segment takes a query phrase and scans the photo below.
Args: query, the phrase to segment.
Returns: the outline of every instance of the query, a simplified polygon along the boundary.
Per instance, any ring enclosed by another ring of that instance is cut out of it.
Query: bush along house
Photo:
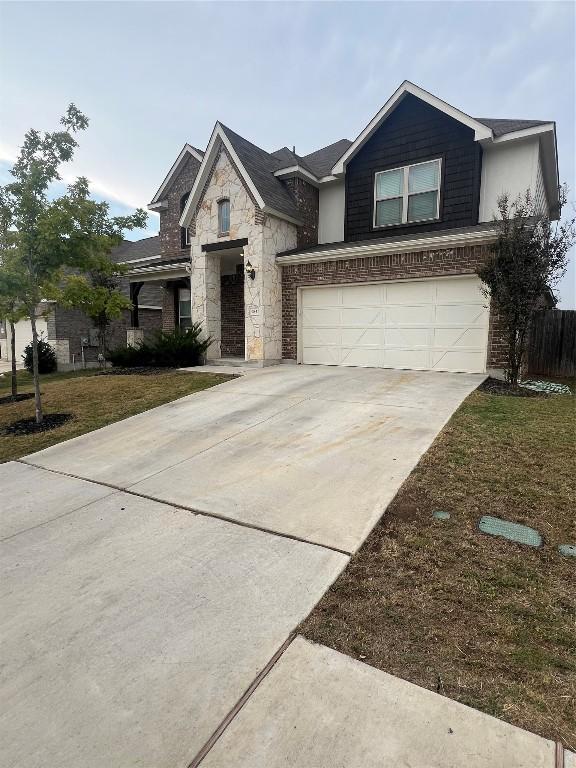
[[[540,120],[473,118],[410,82],[404,82],[354,141],[343,139],[302,157],[287,148],[266,152],[217,121],[205,152],[186,144],[148,207],[160,213],[159,256],[143,258],[130,269],[131,294],[137,303],[139,288],[153,280],[163,285],[163,328],[199,321],[212,340],[208,360],[236,358],[264,366],[288,360],[299,363],[470,372],[500,371],[504,365],[504,344],[496,310],[482,294],[476,268],[485,260],[496,237],[494,221],[499,194],[506,192],[513,198],[529,189],[539,205],[554,219],[559,215],[558,172],[554,123]]]

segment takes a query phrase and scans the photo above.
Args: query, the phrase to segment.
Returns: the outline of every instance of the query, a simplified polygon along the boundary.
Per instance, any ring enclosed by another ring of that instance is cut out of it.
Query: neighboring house
[[[82,311],[62,308],[56,302],[46,301],[37,306],[37,330],[55,349],[60,370],[97,361],[98,349],[98,336],[91,320]],[[140,293],[137,314],[125,311],[121,319],[112,321],[108,334],[108,344],[110,348],[126,345],[128,329],[136,325],[144,329],[144,334],[161,328],[162,291],[158,285],[149,284]],[[111,252],[111,258],[118,262],[139,264],[141,259],[156,257],[159,252],[159,237],[153,237],[135,242],[125,241]],[[21,363],[24,349],[32,340],[30,320],[24,319],[15,324],[16,360]],[[0,360],[11,360],[10,333],[9,323],[3,322],[0,326]],[[119,286],[127,296],[135,290],[127,277],[121,277]]]
[[[163,326],[168,329],[198,320],[212,339],[208,358],[237,357],[265,365],[287,360],[303,363],[477,372],[503,369],[506,351],[496,311],[481,294],[476,269],[486,258],[497,233],[493,224],[499,194],[506,191],[513,197],[530,189],[541,208],[555,220],[559,215],[559,186],[554,122],[473,118],[409,82],[405,81],[353,142],[343,139],[303,157],[285,147],[268,153],[217,122],[205,152],[186,144],[148,207],[160,213],[159,255],[142,256],[129,273],[134,299],[141,301],[143,286],[154,283],[163,285]]]

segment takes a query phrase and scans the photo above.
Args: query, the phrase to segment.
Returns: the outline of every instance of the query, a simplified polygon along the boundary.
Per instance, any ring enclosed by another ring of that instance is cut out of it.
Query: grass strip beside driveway
[[[73,418],[62,426],[45,432],[27,435],[0,435],[0,462],[9,461],[50,446],[195,392],[217,385],[232,377],[224,375],[198,372],[191,373],[168,370],[164,373],[149,375],[97,375],[94,370],[73,373],[51,374],[40,377],[45,414],[69,412],[73,413]],[[34,416],[34,399],[24,401],[0,404],[0,430],[17,420]],[[19,392],[32,391],[29,375],[23,371],[19,373]],[[0,397],[10,394],[10,375],[0,378]]]
[[[378,668],[564,744],[574,751],[576,744],[576,559],[558,554],[558,543],[576,543],[575,397],[515,398],[476,391],[466,400],[412,473],[367,541],[299,630],[307,637],[362,660]],[[534,527],[544,536],[544,546],[537,550],[479,533],[478,519],[485,513]],[[449,520],[435,520],[433,511],[450,512]]]

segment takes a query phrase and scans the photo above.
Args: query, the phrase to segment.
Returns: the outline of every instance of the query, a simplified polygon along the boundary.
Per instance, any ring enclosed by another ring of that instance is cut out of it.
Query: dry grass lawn
[[[186,395],[208,388],[227,380],[229,376],[206,373],[168,371],[155,375],[95,375],[94,371],[87,370],[81,372],[41,376],[41,388],[45,413],[72,412],[73,418],[62,426],[48,431],[29,435],[0,435],[0,462],[12,460],[149,409]],[[13,421],[34,416],[34,399],[19,402],[0,404],[0,431]],[[30,376],[22,370],[19,374],[19,393],[33,391]],[[0,397],[10,394],[10,376],[0,377]]]
[[[403,486],[376,529],[300,629],[304,635],[400,677],[552,739],[560,740],[572,750],[576,749],[576,559],[559,555],[557,545],[576,542],[575,398],[567,395],[544,398],[515,398],[476,392],[466,400]],[[479,533],[476,523],[484,513],[533,526],[544,536],[544,547],[535,549]],[[432,517],[433,510],[449,511],[451,519],[441,522]]]

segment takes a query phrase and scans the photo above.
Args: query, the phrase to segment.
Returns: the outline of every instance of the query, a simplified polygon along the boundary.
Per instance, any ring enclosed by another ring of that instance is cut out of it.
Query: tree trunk
[[[17,398],[17,374],[15,352],[16,345],[15,344],[15,325],[13,321],[10,321],[9,323],[11,338],[11,393],[13,398]]]
[[[518,376],[517,345],[517,336],[515,331],[510,333],[509,340],[508,363],[508,380],[510,385],[517,388]]]
[[[36,325],[35,311],[35,307],[30,308],[30,316],[32,331],[33,359],[33,374],[35,398],[35,411],[36,423],[39,424],[43,422],[43,417],[39,376],[38,353],[38,337]]]

